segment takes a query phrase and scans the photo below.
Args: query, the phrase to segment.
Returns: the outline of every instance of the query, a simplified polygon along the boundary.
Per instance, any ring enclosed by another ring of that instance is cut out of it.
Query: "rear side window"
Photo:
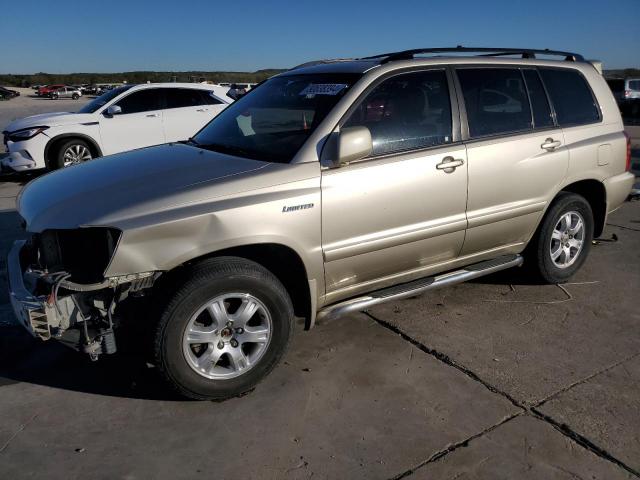
[[[570,126],[587,124],[596,122],[600,120],[598,108],[592,93],[583,76],[575,70],[542,68],[539,70],[554,107],[559,126]]]
[[[214,93],[212,91],[202,90],[199,93],[201,97],[201,104],[206,105],[213,105],[222,104],[223,102],[215,97]]]
[[[640,80],[632,80],[628,82],[629,88],[629,89],[633,90],[640,91]]]
[[[372,90],[353,112],[344,126],[365,126],[370,130],[373,143],[373,156],[429,147],[452,142],[452,122],[450,98],[446,74],[440,70],[401,74],[386,80]]]
[[[522,75],[518,69],[500,68],[471,68],[457,70],[463,94],[466,110],[470,137],[478,137],[516,132],[531,129],[531,113],[527,93]]]
[[[200,93],[200,90],[184,88],[168,88],[165,89],[167,108],[178,108],[198,106],[203,104],[203,98]]]
[[[162,94],[160,89],[146,89],[134,92],[120,100],[117,104],[122,110],[122,114],[139,113],[139,112],[152,111],[161,109],[162,101]]]
[[[542,128],[554,126],[553,120],[547,96],[539,76],[536,70],[530,70],[528,69],[523,71],[530,99],[534,122],[534,128]]]

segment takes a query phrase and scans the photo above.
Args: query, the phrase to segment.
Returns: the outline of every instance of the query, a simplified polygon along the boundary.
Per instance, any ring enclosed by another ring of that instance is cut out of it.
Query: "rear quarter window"
[[[554,107],[558,124],[562,126],[573,126],[594,123],[600,121],[599,109],[594,96],[584,77],[577,70],[565,69],[557,69],[541,68],[539,70]]]

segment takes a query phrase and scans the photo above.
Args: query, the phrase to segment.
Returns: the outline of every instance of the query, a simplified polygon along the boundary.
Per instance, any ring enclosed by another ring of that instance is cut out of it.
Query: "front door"
[[[453,110],[446,70],[427,70],[396,75],[382,81],[367,94],[342,126],[364,126],[370,129],[374,146],[371,157],[337,168],[323,170],[322,179],[322,238],[328,302],[403,281],[424,276],[428,267],[455,259],[462,248],[466,225],[467,164],[464,145],[453,142]]]
[[[163,97],[160,89],[154,88],[148,88],[130,93],[115,104],[121,108],[122,112],[112,116],[102,115],[100,122],[100,131],[102,142],[102,150],[104,155],[112,154],[144,147],[165,143],[165,137],[163,128],[162,117]]]

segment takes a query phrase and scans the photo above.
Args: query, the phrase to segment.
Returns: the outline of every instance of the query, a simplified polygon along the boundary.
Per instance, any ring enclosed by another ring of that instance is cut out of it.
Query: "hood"
[[[10,123],[5,130],[9,132],[12,132],[23,129],[38,126],[50,126],[48,127],[70,124],[76,124],[85,122],[95,120],[95,114],[87,113],[59,112],[48,113],[31,116],[16,120]]]
[[[262,168],[267,167],[270,163],[247,159],[204,150],[184,144],[167,144],[100,158],[45,175],[29,183],[18,197],[18,209],[30,232],[40,232],[46,229],[66,229],[92,225],[117,227],[128,220],[165,211],[174,206],[198,202],[255,188],[252,183],[227,185],[233,180],[239,180]]]

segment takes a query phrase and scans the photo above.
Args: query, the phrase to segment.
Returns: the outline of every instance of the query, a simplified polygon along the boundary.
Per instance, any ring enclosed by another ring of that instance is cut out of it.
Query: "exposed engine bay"
[[[22,274],[22,279],[10,278],[11,284],[22,281],[23,298],[11,298],[22,306],[23,315],[21,319],[27,328],[37,337],[43,340],[53,338],[74,349],[88,354],[93,361],[100,355],[115,353],[117,349],[114,330],[119,321],[116,313],[118,305],[130,295],[144,295],[144,290],[151,287],[160,272],[150,272],[107,278],[103,275],[115,251],[120,235],[119,230],[99,227],[69,230],[48,230],[34,235],[21,245],[18,252],[12,252],[9,261],[19,262],[19,270]]]

